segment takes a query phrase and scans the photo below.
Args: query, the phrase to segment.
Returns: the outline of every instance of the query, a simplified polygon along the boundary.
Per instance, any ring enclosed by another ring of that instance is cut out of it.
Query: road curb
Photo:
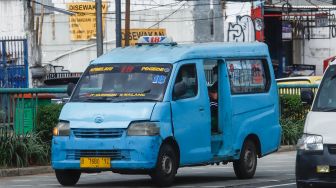
[[[296,151],[296,145],[284,145],[280,146],[280,147],[278,151],[279,152],[285,152],[292,151]]]
[[[39,166],[37,167],[33,167],[19,168],[1,169],[0,170],[0,177],[5,177],[18,176],[33,175],[47,173],[51,173],[55,171],[50,167],[52,166]]]

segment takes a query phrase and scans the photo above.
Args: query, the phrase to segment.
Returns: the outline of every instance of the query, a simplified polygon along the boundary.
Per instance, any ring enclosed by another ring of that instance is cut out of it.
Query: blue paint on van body
[[[260,157],[276,151],[279,147],[281,135],[281,128],[279,124],[279,105],[277,88],[267,46],[262,43],[212,43],[185,45],[147,45],[115,49],[93,61],[91,65],[122,63],[168,63],[172,65],[172,70],[162,102],[93,103],[89,102],[68,102],[63,108],[59,120],[69,121],[71,130],[70,136],[54,136],[52,142],[52,168],[57,169],[80,169],[80,151],[89,151],[95,153],[108,151],[107,155],[112,156],[111,165],[111,170],[125,169],[130,170],[153,169],[156,164],[159,150],[162,143],[169,138],[177,142],[179,157],[179,166],[200,165],[223,161],[229,162],[239,159],[243,144],[246,139],[251,137],[255,138],[258,146]],[[235,94],[230,93],[230,85],[226,62],[233,59],[248,59],[262,58],[266,60],[269,68],[270,81],[268,91],[263,93]],[[203,65],[203,59],[220,59],[224,61],[218,68],[222,72],[219,82],[219,104],[225,104],[219,107],[219,126],[221,134],[211,135],[210,104]],[[188,63],[196,63],[198,82],[198,92],[195,97],[177,101],[172,99],[172,92],[179,68]],[[154,121],[160,128],[160,134],[156,136],[127,136],[127,129],[131,123],[137,121]],[[114,138],[82,138],[75,135],[77,131],[83,129],[92,129],[93,131],[101,129],[116,129],[119,135]],[[100,123],[94,122],[97,116],[103,117],[104,121]]]

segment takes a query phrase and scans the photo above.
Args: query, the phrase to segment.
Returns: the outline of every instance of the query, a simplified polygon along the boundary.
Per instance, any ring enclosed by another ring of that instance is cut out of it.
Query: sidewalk
[[[277,151],[280,152],[285,152],[292,151],[296,151],[296,145],[283,145],[279,147],[281,148]]]
[[[16,176],[33,175],[47,173],[52,173],[55,171],[50,167],[52,166],[38,166],[36,167],[32,167],[18,168],[0,169],[0,177],[7,177]]]

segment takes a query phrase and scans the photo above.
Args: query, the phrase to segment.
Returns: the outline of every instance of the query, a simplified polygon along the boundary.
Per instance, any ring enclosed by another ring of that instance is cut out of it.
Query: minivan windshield
[[[168,82],[171,70],[171,64],[101,64],[99,65],[93,65],[89,66],[78,83],[76,88],[70,101],[73,102],[120,102],[153,101],[162,101]]]
[[[336,113],[336,65],[333,65],[329,67],[325,73],[324,77],[319,88],[318,94],[317,94],[314,105],[312,111],[317,111],[330,112],[335,111]]]

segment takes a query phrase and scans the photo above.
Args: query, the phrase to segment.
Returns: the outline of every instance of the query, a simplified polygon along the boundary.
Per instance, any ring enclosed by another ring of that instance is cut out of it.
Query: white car
[[[304,129],[304,133],[297,145],[296,172],[297,187],[320,187],[325,184],[330,184],[334,187],[336,187],[336,64],[332,64],[328,68],[325,73],[320,85],[315,100],[312,92],[306,90],[301,93],[301,97],[303,101],[312,104],[311,110],[307,116]]]

